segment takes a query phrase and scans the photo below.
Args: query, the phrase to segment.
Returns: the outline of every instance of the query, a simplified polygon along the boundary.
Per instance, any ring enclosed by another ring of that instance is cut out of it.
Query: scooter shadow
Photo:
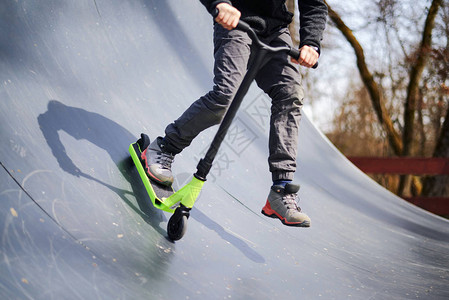
[[[106,187],[115,193],[137,214],[147,223],[153,227],[156,231],[162,235],[166,236],[166,231],[161,228],[160,224],[166,221],[164,214],[159,210],[153,207],[131,159],[127,151],[128,147],[131,142],[135,141],[136,137],[124,128],[115,122],[99,114],[87,111],[83,109],[69,106],[55,100],[51,100],[48,104],[48,109],[45,113],[38,115],[38,121],[40,128],[53,155],[57,160],[61,169],[74,176],[83,177],[98,183]],[[77,140],[87,140],[98,147],[105,150],[116,165],[122,175],[131,184],[131,191],[115,187],[100,179],[90,175],[79,169],[67,154],[65,147],[60,138],[59,131],[63,131]],[[136,198],[136,202],[130,200]]]

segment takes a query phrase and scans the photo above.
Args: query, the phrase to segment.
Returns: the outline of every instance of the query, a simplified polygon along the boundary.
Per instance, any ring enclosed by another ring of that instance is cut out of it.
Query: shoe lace
[[[160,152],[158,152],[157,161],[161,166],[163,168],[167,169],[171,169],[171,165],[174,159],[174,156],[168,153]]]
[[[296,193],[292,193],[290,194],[285,194],[282,198],[284,204],[287,208],[288,209],[292,209],[296,210],[301,211],[301,209],[298,205],[297,200],[296,202],[297,195]]]

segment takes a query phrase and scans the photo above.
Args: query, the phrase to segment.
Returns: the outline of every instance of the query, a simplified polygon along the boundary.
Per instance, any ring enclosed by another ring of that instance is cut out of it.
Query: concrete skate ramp
[[[194,100],[206,92],[212,84],[212,20],[199,1],[103,0],[55,1],[6,0],[0,3],[0,162],[0,299],[7,299],[317,299],[441,299],[449,297],[449,222],[406,203],[375,184],[346,160],[305,117],[302,122],[297,182],[301,183],[301,206],[312,218],[312,228],[290,228],[260,214],[271,181],[266,163],[269,100],[255,87],[251,89],[233,125],[188,222],[188,231],[182,240],[172,244],[166,237],[168,215],[153,208],[127,152],[128,146],[144,131],[154,138]],[[216,131],[216,127],[208,130],[175,160],[176,185],[181,186],[189,178]],[[326,72],[323,64],[316,72]]]

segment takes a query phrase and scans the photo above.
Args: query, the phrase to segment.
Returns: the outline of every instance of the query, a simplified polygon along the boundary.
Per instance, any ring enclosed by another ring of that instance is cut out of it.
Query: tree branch
[[[407,156],[411,154],[411,150],[414,134],[414,124],[416,107],[419,95],[419,83],[428,57],[430,52],[432,35],[432,31],[435,25],[435,19],[439,8],[442,4],[442,0],[433,0],[427,15],[423,32],[420,46],[418,50],[416,62],[412,67],[410,73],[410,79],[407,91],[407,95],[405,103],[404,120],[403,143],[404,146],[402,155]]]
[[[328,7],[329,15],[331,19],[353,48],[356,56],[358,69],[363,82],[368,91],[374,109],[381,125],[385,131],[390,145],[396,155],[401,155],[403,151],[403,146],[400,135],[395,129],[392,121],[387,111],[379,88],[367,66],[365,59],[364,52],[362,47],[350,29],[346,25],[338,14],[326,3]]]

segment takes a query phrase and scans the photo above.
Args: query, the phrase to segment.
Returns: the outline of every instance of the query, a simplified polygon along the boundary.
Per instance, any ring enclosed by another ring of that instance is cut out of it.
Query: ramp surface
[[[449,222],[404,202],[378,186],[347,161],[305,117],[302,121],[299,166],[296,180],[301,184],[301,206],[312,218],[311,229],[289,228],[260,214],[271,182],[266,164],[269,100],[256,88],[251,89],[232,127],[189,220],[189,230],[182,240],[172,244],[166,237],[167,215],[153,208],[127,152],[128,146],[143,132],[155,137],[193,101],[207,91],[212,83],[212,20],[199,1],[101,0],[55,1],[7,0],[0,3],[0,163],[0,298],[5,299],[270,299],[447,299],[449,295]],[[191,176],[199,159],[207,148],[216,129],[212,128],[203,134],[175,160],[174,171],[179,187]]]

